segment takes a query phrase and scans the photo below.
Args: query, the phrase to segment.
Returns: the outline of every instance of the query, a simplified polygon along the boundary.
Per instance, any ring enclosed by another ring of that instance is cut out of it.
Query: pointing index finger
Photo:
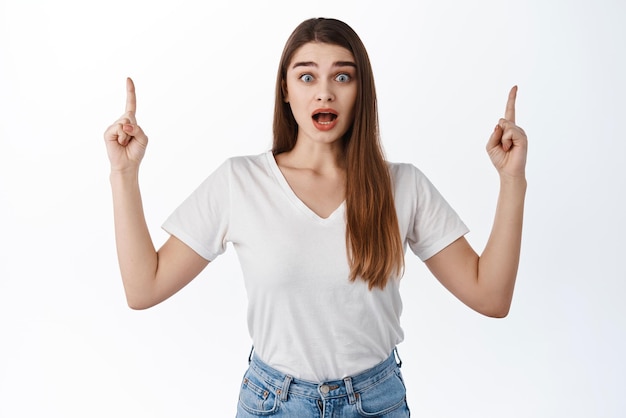
[[[515,123],[515,104],[517,92],[517,86],[514,86],[510,91],[508,98],[506,107],[505,112],[505,119],[513,123]]]
[[[126,112],[129,112],[133,114],[133,116],[136,111],[136,102],[135,87],[132,80],[129,76],[126,81],[127,96],[126,99]]]

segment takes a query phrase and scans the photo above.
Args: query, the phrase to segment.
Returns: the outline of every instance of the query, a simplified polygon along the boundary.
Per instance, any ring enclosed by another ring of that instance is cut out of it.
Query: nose
[[[324,102],[330,102],[334,101],[335,97],[328,83],[320,83],[319,86],[320,86],[316,96],[317,101]]]

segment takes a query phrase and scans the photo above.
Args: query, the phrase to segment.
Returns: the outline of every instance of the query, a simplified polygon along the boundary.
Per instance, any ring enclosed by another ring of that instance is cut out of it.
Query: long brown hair
[[[315,18],[304,21],[293,31],[284,48],[278,69],[273,127],[274,138],[272,152],[276,155],[293,149],[297,139],[298,127],[289,104],[284,101],[285,93],[284,88],[288,67],[295,52],[306,43],[313,42],[327,43],[344,47],[352,53],[355,59],[358,85],[353,124],[343,138],[344,154],[346,165],[346,242],[350,266],[350,278],[353,282],[358,277],[368,282],[370,290],[375,287],[384,288],[389,278],[401,275],[404,266],[403,247],[400,236],[389,171],[385,161],[379,137],[377,103],[373,74],[367,51],[357,34],[345,23],[335,19]]]

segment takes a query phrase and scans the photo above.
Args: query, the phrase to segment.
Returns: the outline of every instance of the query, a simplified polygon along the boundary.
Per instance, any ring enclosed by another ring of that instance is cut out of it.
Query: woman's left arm
[[[510,90],[504,118],[499,120],[486,146],[490,158],[497,170],[500,178],[500,189],[494,221],[488,241],[483,252],[480,256],[474,251],[464,236],[424,262],[439,281],[460,300],[471,308],[485,315],[493,317],[504,317],[509,313],[519,263],[526,184],[525,170],[527,151],[527,138],[525,132],[515,124],[515,102],[517,91],[517,85]]]

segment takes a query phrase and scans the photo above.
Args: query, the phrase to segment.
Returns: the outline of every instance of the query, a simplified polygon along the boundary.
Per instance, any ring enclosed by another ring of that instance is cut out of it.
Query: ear
[[[289,103],[289,99],[288,95],[287,86],[285,80],[282,80],[281,83],[281,88],[283,97],[283,101],[286,103]]]

